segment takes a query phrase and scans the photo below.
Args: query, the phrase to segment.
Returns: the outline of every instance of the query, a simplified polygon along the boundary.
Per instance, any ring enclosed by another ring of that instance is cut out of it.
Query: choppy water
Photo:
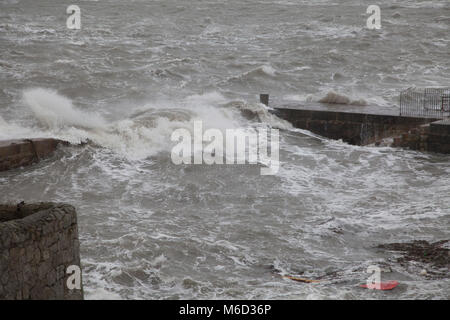
[[[383,147],[360,147],[316,137],[269,116],[264,107],[256,103],[258,93],[269,92],[274,100],[316,101],[334,91],[361,102],[395,107],[399,90],[412,86],[448,86],[450,71],[449,47],[450,5],[449,1],[381,1],[382,30],[366,30],[366,9],[373,1],[215,1],[118,1],[80,1],[82,30],[67,30],[65,10],[72,1],[0,1],[0,139],[40,136],[60,137],[75,143],[90,140],[87,145],[62,148],[55,156],[32,167],[0,174],[0,201],[61,201],[73,204],[78,208],[84,283],[87,298],[225,298],[281,298],[294,299],[317,298],[449,298],[449,280],[428,280],[413,268],[406,269],[394,262],[391,255],[373,248],[376,244],[420,239],[435,241],[449,238],[450,212],[450,157]],[[221,129],[270,125],[281,129],[280,172],[273,176],[261,176],[258,165],[174,165],[170,158],[170,135],[175,128],[190,127],[197,118],[208,127]],[[366,266],[388,262],[394,270],[385,277],[402,282],[393,292],[372,292],[356,287],[367,279]],[[279,277],[284,274],[316,278],[334,273],[318,284],[300,284]],[[262,122],[242,116],[241,109],[256,110]]]

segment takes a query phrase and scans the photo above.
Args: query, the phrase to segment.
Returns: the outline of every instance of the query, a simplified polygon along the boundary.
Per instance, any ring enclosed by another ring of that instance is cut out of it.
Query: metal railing
[[[414,88],[409,88],[401,92],[400,97],[400,115],[406,116],[430,117],[435,118],[444,118],[450,116],[450,88],[426,88],[422,89]]]

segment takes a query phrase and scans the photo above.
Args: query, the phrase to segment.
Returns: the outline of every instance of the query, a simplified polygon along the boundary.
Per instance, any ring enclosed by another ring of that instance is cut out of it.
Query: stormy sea
[[[75,2],[63,0],[0,0],[0,140],[51,137],[71,142],[52,156],[30,167],[0,173],[0,203],[51,201],[69,203],[77,208],[83,285],[86,299],[450,299],[449,266],[434,270],[415,262],[399,263],[399,253],[380,249],[378,245],[422,240],[432,243],[450,238],[450,155],[415,151],[387,146],[356,146],[297,129],[271,112],[271,106],[284,100],[292,103],[337,102],[397,109],[399,92],[409,87],[448,87],[450,76],[450,1],[378,0],[381,11],[381,29],[367,29],[367,8],[373,1],[335,0],[191,0],[79,1],[81,28],[68,29],[66,8]],[[203,127],[221,130],[267,128],[279,130],[279,171],[272,175],[260,175],[261,164],[176,164],[172,161],[173,131],[180,128],[191,131],[195,121],[202,121]],[[362,289],[357,285],[366,283],[368,266],[381,265],[384,278],[399,280],[399,287],[389,292]],[[271,93],[269,106],[259,103],[259,93]],[[316,283],[299,283],[283,276],[321,280]]]

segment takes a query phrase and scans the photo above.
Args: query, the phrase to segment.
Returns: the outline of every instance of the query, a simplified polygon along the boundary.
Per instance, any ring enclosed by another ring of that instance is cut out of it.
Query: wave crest
[[[367,102],[363,99],[352,100],[351,98],[345,95],[336,93],[337,92],[331,91],[330,91],[322,98],[318,100],[318,102],[332,104],[342,104],[353,105],[366,106]]]

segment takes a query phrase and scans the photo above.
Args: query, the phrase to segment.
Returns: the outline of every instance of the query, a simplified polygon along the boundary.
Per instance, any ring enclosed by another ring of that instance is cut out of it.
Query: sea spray
[[[215,128],[223,131],[235,128],[240,128],[242,124],[249,125],[242,117],[240,111],[245,110],[257,116],[259,121],[273,128],[286,129],[293,129],[289,123],[272,115],[266,107],[257,103],[236,102],[230,103],[220,94],[216,92],[211,92],[199,95],[191,95],[180,101],[160,101],[147,104],[132,111],[129,117],[108,122],[100,115],[77,108],[70,99],[53,90],[39,88],[26,90],[23,94],[24,102],[32,111],[46,135],[68,141],[75,144],[89,141],[97,145],[111,150],[131,160],[138,160],[153,156],[161,152],[169,152],[172,145],[170,138],[174,130],[181,128],[193,132],[193,125],[195,121],[202,120],[206,129]]]
[[[291,94],[284,96],[285,101],[286,100],[302,102],[317,102],[331,104],[341,104],[354,105],[365,106],[368,104],[367,100],[359,97],[354,97],[354,96],[336,92],[332,90],[325,93],[322,92],[314,94]],[[380,105],[385,105],[388,103],[378,97],[375,102]],[[371,98],[370,100],[375,100],[375,98]]]
[[[362,99],[353,100],[347,96],[331,91],[326,94],[326,96],[320,99],[319,102],[323,103],[334,104],[338,104],[357,105],[363,106],[368,105],[366,101]]]
[[[66,97],[59,94],[54,90],[39,88],[26,90],[23,94],[23,97],[26,105],[33,111],[37,119],[44,125],[52,129],[60,128],[64,126],[70,126],[88,129],[105,128],[106,126],[106,121],[100,116],[96,114],[83,111],[73,106],[72,101]]]

